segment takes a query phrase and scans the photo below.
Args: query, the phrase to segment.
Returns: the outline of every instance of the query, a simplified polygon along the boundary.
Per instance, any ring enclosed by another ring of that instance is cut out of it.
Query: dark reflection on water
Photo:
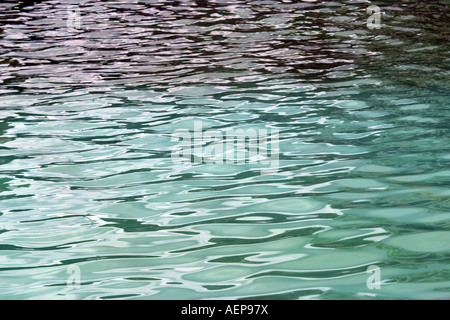
[[[315,3],[301,2],[282,3],[275,1],[249,2],[169,1],[124,3],[87,1],[78,6],[81,17],[81,29],[67,29],[67,22],[72,19],[67,4],[53,1],[34,1],[16,4],[3,4],[3,63],[7,68],[2,74],[3,81],[18,81],[33,78],[50,79],[53,84],[90,84],[113,80],[133,79],[140,82],[163,84],[203,82],[234,85],[240,75],[271,75],[291,72],[303,81],[336,81],[337,69],[364,73],[368,71],[387,73],[398,72],[402,79],[396,79],[421,85],[416,78],[433,77],[442,66],[440,57],[445,56],[450,32],[445,24],[448,20],[448,6],[440,3],[429,4],[413,1],[383,7],[383,28],[370,31],[365,27],[367,2],[336,3],[332,2]],[[364,64],[364,70],[354,69],[355,62]]]
[[[445,2],[405,1],[397,3],[359,1],[325,2],[287,1],[194,1],[25,1],[0,3],[0,292],[0,298],[133,298],[174,299],[186,298],[285,299],[448,298],[449,161],[448,90],[449,4]],[[248,165],[175,164],[170,157],[176,143],[171,136],[176,129],[192,129],[196,120],[208,129],[275,128],[280,131],[279,172],[261,176],[259,169]],[[380,266],[383,283],[380,290],[369,290],[366,284],[370,264]],[[367,29],[368,5],[381,6],[381,29]],[[70,266],[80,267],[80,289],[66,285]]]

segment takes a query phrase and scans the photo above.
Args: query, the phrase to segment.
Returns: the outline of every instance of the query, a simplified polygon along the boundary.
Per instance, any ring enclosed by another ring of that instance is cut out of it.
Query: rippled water
[[[319,2],[250,0],[136,1],[27,1],[0,4],[0,16],[0,299],[109,299],[113,298],[178,299],[398,299],[450,299],[449,80],[449,2],[404,1],[396,4],[377,2],[383,12],[380,30],[366,27],[368,1]],[[175,164],[170,155],[178,142],[171,139],[175,129],[192,129],[197,120],[207,129],[270,128],[279,130],[279,171],[266,175],[250,164]],[[80,4],[81,29],[68,28],[67,4]],[[381,288],[369,290],[367,283],[369,265],[380,266]],[[80,287],[73,280],[79,270]]]

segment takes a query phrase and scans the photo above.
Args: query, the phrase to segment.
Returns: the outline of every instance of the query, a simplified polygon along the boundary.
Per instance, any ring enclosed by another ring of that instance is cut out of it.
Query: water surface
[[[65,1],[2,2],[0,12],[0,299],[450,299],[449,239],[450,206],[449,79],[449,5],[447,1],[390,3],[362,1],[319,2],[281,1]],[[171,136],[178,128],[192,129],[197,120],[207,129],[270,128],[280,130],[279,172],[264,175],[252,164],[175,164],[170,155],[177,143]],[[376,3],[382,8],[381,29],[367,29],[367,6]],[[369,265],[381,267],[381,289],[370,290],[366,284]],[[81,29],[68,28],[68,3],[80,6]],[[80,287],[66,284],[74,269],[80,271]]]

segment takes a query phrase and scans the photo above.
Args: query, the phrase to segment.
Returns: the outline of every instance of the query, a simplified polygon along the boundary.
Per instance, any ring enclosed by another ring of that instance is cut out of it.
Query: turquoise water
[[[449,50],[448,1],[426,4],[411,0],[396,4],[375,3],[381,7],[381,29],[368,30],[366,8],[375,2],[361,1],[326,2],[218,1],[87,1],[80,5],[80,28],[68,28],[67,2],[37,1],[27,4],[1,3],[0,12],[0,299],[450,299],[450,235]],[[206,129],[279,129],[279,171],[262,174],[258,165],[234,164],[173,163],[172,152],[179,142],[172,138],[177,129],[193,130],[197,121]],[[373,265],[380,267],[380,289],[369,289],[367,268]]]

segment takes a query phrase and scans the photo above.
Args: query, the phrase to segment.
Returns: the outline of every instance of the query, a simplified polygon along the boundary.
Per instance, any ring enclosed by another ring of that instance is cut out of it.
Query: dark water
[[[447,0],[428,3],[421,1],[383,2],[365,1],[315,2],[295,1],[29,1],[0,3],[0,298],[7,299],[201,299],[205,298],[258,299],[450,299],[449,239],[450,204],[449,81],[450,4]],[[177,129],[193,130],[197,122],[205,129],[279,129],[279,166],[277,171],[265,175],[253,164],[174,163],[172,154],[178,143],[172,138]],[[366,7],[375,4],[381,6],[381,29],[368,29]],[[380,289],[369,289],[367,268],[372,265],[380,267]]]

